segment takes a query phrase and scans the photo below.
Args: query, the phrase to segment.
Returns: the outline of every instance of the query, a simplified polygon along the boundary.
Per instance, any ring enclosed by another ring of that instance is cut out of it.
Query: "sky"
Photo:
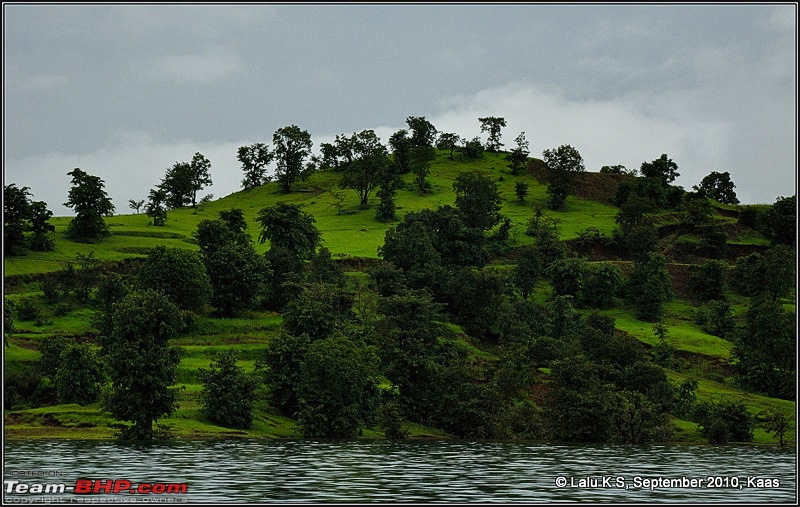
[[[119,214],[133,213],[127,201],[145,199],[173,164],[190,160],[198,151],[211,161],[212,185],[198,194],[223,197],[240,189],[243,172],[235,154],[240,146],[261,142],[271,145],[274,131],[293,124],[310,132],[315,150],[338,135],[373,129],[385,144],[392,133],[407,127],[407,116],[424,116],[441,132],[454,132],[464,138],[482,137],[478,117],[497,116],[507,119],[501,140],[509,150],[518,134],[525,131],[532,157],[566,144],[580,151],[588,172],[619,163],[632,170],[665,154],[679,166],[676,184],[689,190],[711,171],[729,172],[742,203],[769,203],[797,192],[797,4],[234,4],[3,4],[3,184],[29,187],[33,200],[44,200],[57,217],[74,214],[64,205],[71,181],[67,173],[76,167],[103,179]]]

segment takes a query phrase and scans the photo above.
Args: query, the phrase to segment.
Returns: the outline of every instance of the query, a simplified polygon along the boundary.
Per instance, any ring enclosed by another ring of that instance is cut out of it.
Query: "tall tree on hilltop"
[[[72,176],[72,186],[68,194],[68,200],[64,205],[75,210],[76,216],[68,225],[66,233],[68,237],[78,240],[95,240],[111,235],[103,217],[112,215],[115,208],[104,189],[104,181],[96,176],[90,175],[78,168],[76,168],[66,174]]]
[[[659,181],[663,187],[673,182],[680,174],[677,172],[678,167],[675,162],[668,158],[666,154],[662,154],[661,157],[651,162],[643,162],[640,169],[641,173],[644,177],[653,179]]]
[[[510,166],[513,175],[516,175],[525,168],[529,153],[529,143],[525,137],[525,132],[521,132],[515,139],[517,145],[506,158],[510,162]]]
[[[273,158],[273,154],[269,149],[267,145],[263,143],[256,143],[249,146],[241,146],[238,150],[237,157],[242,165],[242,169],[245,174],[242,184],[244,190],[255,188],[269,181],[269,177],[267,174],[267,167]]]
[[[293,185],[298,181],[305,181],[311,172],[304,165],[305,158],[309,156],[312,145],[311,137],[308,131],[302,130],[293,124],[279,129],[273,134],[273,153],[277,163],[276,177],[281,185],[282,193],[290,193]]]
[[[370,194],[377,186],[388,162],[387,151],[373,130],[365,130],[353,136],[353,160],[346,165],[340,184],[341,188],[350,188],[356,191],[360,200],[360,208],[367,209]]]
[[[551,209],[562,209],[568,195],[574,191],[579,182],[579,178],[585,171],[584,162],[579,152],[573,147],[569,145],[562,145],[556,149],[543,151],[543,160],[546,165],[545,178],[548,185],[547,193],[551,195],[549,205]]]
[[[478,118],[481,125],[481,132],[488,132],[488,137],[486,143],[486,150],[490,152],[498,152],[503,145],[500,141],[501,137],[501,128],[506,127],[506,120],[502,117],[483,117]]]
[[[735,185],[731,179],[729,172],[720,173],[713,171],[702,179],[699,186],[693,186],[694,190],[701,196],[710,198],[724,204],[739,204],[739,201],[734,190]]]

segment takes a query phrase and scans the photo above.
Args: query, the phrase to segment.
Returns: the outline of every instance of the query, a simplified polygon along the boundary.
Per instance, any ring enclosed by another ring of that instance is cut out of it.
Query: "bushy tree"
[[[664,255],[658,252],[650,252],[644,259],[635,261],[632,271],[627,281],[626,294],[629,300],[637,308],[637,316],[641,319],[647,321],[658,321],[661,317],[664,303],[672,297],[672,287]]]
[[[580,181],[581,174],[585,172],[584,162],[579,152],[570,145],[563,145],[555,149],[543,151],[543,160],[546,164],[545,179],[548,185],[547,192],[550,196],[549,205],[550,209],[562,209],[569,194],[573,192]]]
[[[613,305],[613,299],[618,293],[622,286],[622,275],[620,270],[613,264],[607,262],[595,263],[591,263],[586,265],[582,280],[582,284],[579,291],[578,298],[580,302],[594,308],[607,308]]]
[[[68,199],[64,205],[75,210],[76,216],[69,224],[66,231],[66,235],[75,240],[96,240],[108,236],[110,233],[103,217],[112,215],[115,209],[113,204],[104,189],[104,181],[96,176],[90,175],[78,168],[66,173],[72,177],[71,187],[68,194]]]
[[[269,240],[271,248],[276,247],[284,248],[300,259],[310,259],[321,239],[320,233],[315,225],[315,220],[313,216],[305,212],[297,205],[279,202],[275,205],[260,210],[256,218],[262,228],[258,240],[263,243]]]
[[[525,198],[528,194],[529,190],[529,185],[524,182],[515,182],[515,192],[520,202],[524,202]]]
[[[732,356],[736,358],[737,382],[745,387],[770,396],[794,400],[795,392],[796,370],[797,357],[795,353],[796,341],[796,323],[793,315],[785,311],[779,303],[768,298],[752,300],[746,315],[746,323],[732,351]]]
[[[352,317],[353,295],[348,290],[327,284],[305,284],[295,299],[290,300],[283,311],[283,327],[288,333],[296,336],[307,335],[313,340],[325,339],[337,330],[341,330]]]
[[[767,235],[772,241],[773,245],[781,244],[791,246],[796,245],[797,241],[796,195],[788,197],[778,197],[773,205],[768,210],[765,218]]]
[[[360,206],[363,210],[368,207],[370,194],[379,184],[389,162],[387,150],[373,130],[365,130],[353,136],[353,160],[345,165],[343,177],[340,182],[341,188],[350,188],[356,191],[360,200]]]
[[[168,250],[165,246],[161,245],[154,248],[145,260],[138,273],[138,283],[141,288],[161,291],[171,299],[179,308],[199,312],[210,301],[212,294],[212,285],[205,266],[199,254],[188,250],[173,248]]]
[[[525,300],[533,293],[538,279],[542,276],[544,268],[543,268],[541,256],[537,247],[533,246],[525,246],[520,249],[520,255],[512,275],[512,280],[520,291]]]
[[[507,157],[507,159],[510,163],[509,167],[511,168],[513,175],[516,175],[524,169],[525,169],[529,153],[529,143],[525,137],[525,132],[521,132],[515,139],[516,147],[511,151]]]
[[[402,184],[400,177],[400,166],[395,161],[385,164],[379,176],[379,188],[376,192],[380,200],[379,204],[376,210],[376,217],[379,221],[386,222],[394,220],[396,211],[395,195]]]
[[[261,185],[270,180],[270,178],[267,174],[268,166],[272,160],[274,155],[265,143],[255,143],[251,145],[238,147],[237,158],[241,164],[245,176],[241,183],[244,190],[252,189]]]
[[[663,186],[666,186],[674,181],[680,174],[677,172],[678,168],[677,164],[668,158],[666,154],[662,154],[659,158],[650,162],[642,162],[640,170],[642,175],[647,178],[657,181]]]
[[[477,172],[465,172],[457,175],[453,184],[453,188],[456,195],[455,200],[455,205],[465,225],[483,231],[489,230],[500,222],[503,217],[500,213],[501,205],[501,197],[496,183],[486,176]]]
[[[461,137],[457,134],[453,133],[443,133],[445,132],[439,134],[436,147],[441,150],[449,150],[449,159],[454,161],[454,152],[459,145],[460,145],[462,141]]]
[[[263,372],[265,384],[269,387],[271,404],[283,414],[295,418],[299,405],[297,389],[301,379],[303,360],[312,340],[308,335],[295,336],[287,333],[281,333],[269,340],[263,359],[257,363],[258,369]]]
[[[197,374],[203,385],[201,396],[203,402],[202,413],[210,421],[226,427],[246,429],[251,428],[253,417],[254,394],[257,384],[254,379],[246,375],[243,368],[237,366],[238,352],[234,350],[228,350],[219,354],[207,369],[200,369]]]
[[[182,312],[164,293],[151,290],[130,294],[114,307],[112,336],[104,348],[108,363],[112,386],[107,402],[107,408],[118,420],[131,421],[133,425],[122,431],[122,438],[151,440],[154,436],[153,422],[164,415],[169,415],[176,409],[176,396],[175,387],[177,366],[180,360],[176,350],[168,346],[168,340],[176,335],[183,325]]]
[[[731,179],[729,172],[719,172],[713,171],[702,179],[699,185],[692,188],[702,196],[712,199],[725,204],[739,204],[739,201],[734,190],[735,185]]]
[[[553,288],[555,294],[561,296],[565,295],[577,298],[582,289],[587,268],[587,263],[585,259],[573,257],[555,260],[547,267],[546,272],[550,278]]]
[[[145,213],[152,218],[154,226],[164,226],[167,219],[167,208],[168,196],[166,190],[160,188],[151,189],[148,196],[148,201],[145,207]]]
[[[24,244],[24,233],[27,227],[27,223],[31,216],[32,212],[31,208],[29,187],[18,188],[14,183],[4,186],[3,207],[3,215],[4,251],[6,255],[18,253],[22,250]]]
[[[47,204],[42,201],[35,201],[31,203],[31,212],[30,225],[32,233],[29,244],[31,250],[38,251],[52,251],[54,248],[54,240],[50,235],[54,230],[54,226],[49,224],[49,220],[53,215],[52,211],[47,208]]]
[[[105,380],[105,376],[102,364],[96,353],[89,344],[77,344],[73,343],[65,346],[61,353],[59,363],[54,380],[58,398],[60,403],[76,403],[82,405],[92,403],[98,400],[100,394],[101,386]]]
[[[693,266],[690,270],[691,274],[689,280],[689,285],[694,294],[700,299],[704,301],[725,299],[726,277],[728,266],[726,262],[717,260],[709,259],[699,266]]]
[[[461,158],[467,161],[472,161],[480,159],[483,157],[484,147],[479,137],[476,137],[470,140],[463,140],[463,144],[460,149],[460,158]]]
[[[201,256],[212,287],[211,303],[221,315],[230,316],[253,307],[258,296],[262,294],[272,273],[265,258],[256,253],[251,237],[247,232],[247,226],[242,209],[236,208],[220,212],[217,220],[202,220],[194,234],[201,251]]]
[[[233,316],[238,312],[252,308],[255,304],[257,297],[263,293],[267,280],[271,273],[264,257],[257,254],[252,244],[234,241],[226,243],[217,249],[203,255],[203,259],[212,289],[211,303],[222,316]]]
[[[693,420],[698,423],[701,434],[712,443],[724,444],[730,441],[737,442],[752,442],[754,435],[755,419],[741,400],[721,400],[700,403],[695,407]]]
[[[695,320],[703,329],[707,333],[726,339],[731,339],[735,328],[735,324],[732,313],[731,305],[728,301],[722,300],[712,300],[705,303],[696,310]]]
[[[410,162],[412,142],[407,130],[401,129],[390,136],[388,143],[391,149],[393,158],[393,163],[397,166],[399,174],[404,174],[411,171],[411,160]]]
[[[378,359],[373,350],[364,344],[341,335],[336,335],[311,343],[303,359],[298,387],[299,410],[298,418],[305,437],[342,438],[355,437],[361,427],[371,425],[375,420],[380,397],[378,386]]]
[[[304,181],[311,173],[304,164],[305,158],[309,156],[312,145],[311,137],[308,131],[302,130],[294,124],[278,129],[273,136],[273,154],[277,164],[275,176],[280,184],[283,193],[290,193],[293,185],[299,181]]]
[[[503,145],[500,141],[501,137],[501,129],[506,126],[506,120],[502,117],[479,117],[478,119],[481,125],[481,132],[487,132],[488,136],[486,142],[486,150],[490,152],[498,152]]]

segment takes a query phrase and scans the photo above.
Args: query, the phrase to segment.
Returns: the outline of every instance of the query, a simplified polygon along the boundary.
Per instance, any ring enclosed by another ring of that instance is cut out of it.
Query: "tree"
[[[795,353],[796,339],[796,327],[794,315],[784,310],[781,304],[768,298],[756,298],[751,302],[746,315],[746,323],[732,352],[732,356],[736,359],[736,364],[738,375],[737,381],[740,385],[772,397],[779,397],[785,399],[795,399],[796,367],[797,357]]]
[[[204,264],[209,277],[212,289],[211,303],[216,309],[218,313],[224,316],[232,316],[238,312],[252,308],[256,304],[256,299],[264,290],[267,279],[271,274],[265,259],[257,254],[252,244],[242,242],[230,241],[203,255]]]
[[[642,162],[640,171],[645,178],[649,178],[659,182],[662,186],[666,186],[671,183],[680,175],[677,171],[678,167],[676,163],[669,159],[666,154],[662,154],[660,158],[650,162]]]
[[[588,264],[584,273],[582,286],[579,291],[579,301],[594,308],[607,308],[612,305],[613,299],[617,294],[622,285],[622,276],[620,270],[613,264],[607,262],[593,263]]]
[[[241,208],[219,211],[219,218],[215,220],[204,220],[200,222],[194,236],[201,250],[201,256],[212,287],[211,303],[219,313],[225,316],[231,316],[237,312],[254,307],[257,298],[264,290],[267,280],[272,274],[265,257],[259,256],[256,252],[251,238],[247,231],[247,223]]]
[[[237,158],[242,165],[242,169],[245,175],[242,184],[244,190],[255,188],[269,181],[269,177],[267,174],[267,167],[272,160],[274,155],[265,143],[256,143],[249,146],[240,146],[237,153]]]
[[[464,144],[460,149],[462,158],[468,161],[471,161],[479,159],[483,157],[484,148],[479,137],[476,137],[471,140],[464,140]]]
[[[307,335],[294,336],[283,332],[269,340],[263,359],[257,363],[257,369],[263,372],[265,384],[268,386],[272,405],[285,415],[291,417],[295,417],[299,406],[298,393],[297,393],[302,373],[302,363],[312,339]]]
[[[509,167],[512,169],[512,174],[516,175],[525,168],[530,151],[529,150],[529,143],[525,137],[525,132],[521,132],[515,139],[517,146],[511,151],[507,157],[507,159],[510,163]]]
[[[705,301],[726,299],[724,293],[726,286],[726,274],[728,270],[728,266],[726,262],[718,260],[708,259],[700,267],[692,266],[690,269],[689,287],[699,299]]]
[[[456,195],[455,204],[466,226],[484,231],[489,230],[500,222],[503,217],[500,213],[501,205],[501,197],[496,183],[484,175],[474,171],[458,174],[453,183],[453,188]]]
[[[113,204],[104,189],[104,181],[96,176],[90,175],[78,168],[76,168],[66,174],[72,176],[72,186],[68,194],[68,200],[64,205],[75,210],[76,216],[68,225],[66,235],[75,240],[96,240],[111,235],[103,217],[112,215],[115,209]]]
[[[490,152],[498,152],[503,143],[500,142],[501,136],[501,128],[506,127],[506,120],[502,117],[479,117],[478,119],[481,124],[481,132],[488,132],[488,137],[486,143],[486,150]]]
[[[254,394],[256,382],[244,373],[244,369],[236,365],[239,353],[235,350],[231,349],[219,354],[211,364],[209,369],[199,369],[198,376],[203,384],[201,396],[203,402],[202,413],[210,421],[223,426],[234,428],[248,429],[252,426]]]
[[[298,181],[305,181],[311,172],[304,165],[305,158],[309,156],[312,145],[311,137],[308,132],[294,125],[278,129],[273,136],[273,154],[277,164],[275,175],[280,184],[283,193],[290,193],[293,185]]]
[[[128,203],[130,208],[136,211],[137,216],[140,212],[141,207],[144,205],[145,201],[144,199],[139,200],[129,199]]]
[[[197,192],[201,190],[212,183],[210,175],[210,170],[211,164],[209,160],[204,157],[201,153],[197,152],[193,157],[189,166],[190,168],[190,181],[189,194],[191,198],[192,207],[196,207],[197,203]]]
[[[520,202],[524,202],[525,197],[528,195],[529,189],[528,191],[529,185],[525,182],[515,182],[515,192]]]
[[[454,160],[453,154],[455,150],[459,145],[462,141],[461,137],[454,133],[441,133],[438,138],[436,148],[442,150],[449,150],[449,159]]]
[[[164,415],[169,415],[176,409],[176,396],[175,387],[177,367],[180,359],[176,350],[168,346],[168,340],[178,334],[183,322],[181,310],[163,293],[151,290],[145,290],[138,293],[132,293],[116,305],[112,320],[113,332],[104,350],[107,357],[112,386],[107,402],[107,408],[117,419],[132,422],[131,426],[122,431],[122,438],[148,441],[154,437],[153,422]]]
[[[297,297],[288,302],[283,312],[283,326],[288,333],[296,336],[307,335],[313,340],[325,339],[336,331],[341,330],[352,317],[353,294],[343,288],[325,283],[308,283],[303,285]]]
[[[99,398],[101,385],[106,380],[102,365],[96,353],[89,344],[77,344],[73,343],[66,346],[61,353],[59,364],[54,379],[59,403],[75,403],[83,405],[95,402]]]
[[[376,210],[376,217],[379,221],[386,222],[394,220],[396,211],[395,196],[402,183],[399,172],[400,168],[395,162],[385,164],[379,178],[379,184],[380,188],[376,192],[380,200],[379,204]]]
[[[626,295],[636,308],[638,317],[646,321],[658,321],[661,317],[664,302],[670,299],[672,295],[672,287],[666,264],[666,258],[659,252],[649,252],[645,258],[634,261],[633,269],[627,282]]]
[[[538,249],[534,246],[529,245],[522,247],[520,257],[513,271],[512,280],[519,289],[522,294],[523,298],[527,300],[529,295],[533,293],[536,284],[542,273],[542,263]]]
[[[284,248],[299,259],[308,259],[312,257],[321,239],[320,233],[315,225],[315,220],[313,216],[302,211],[298,205],[284,203],[279,201],[276,205],[261,209],[255,220],[260,223],[261,229],[259,236],[260,244],[269,240],[271,248],[276,247]]]
[[[167,169],[164,177],[157,188],[166,194],[166,203],[169,208],[173,209],[182,207],[187,205],[191,202],[192,174],[191,164],[186,162],[176,162],[172,167]]]
[[[426,193],[426,179],[430,171],[430,163],[435,157],[434,143],[437,135],[437,129],[427,120],[423,117],[408,116],[406,121],[411,133],[409,141],[409,166],[414,175],[420,194]]]
[[[693,186],[694,190],[700,195],[717,201],[726,204],[739,204],[739,201],[734,190],[735,185],[731,179],[728,171],[721,173],[713,171],[702,179],[699,186]]]
[[[437,135],[437,129],[424,117],[418,117],[410,116],[405,120],[411,132],[411,138],[410,136],[411,145],[418,148],[422,147],[433,148]]]
[[[579,182],[579,177],[585,170],[583,159],[577,150],[569,145],[563,145],[556,149],[543,151],[543,160],[546,164],[545,179],[548,185],[547,192],[551,197],[549,203],[550,209],[562,209],[569,194],[573,192]]]
[[[407,130],[401,129],[390,136],[388,144],[393,154],[393,161],[401,175],[411,171],[410,159],[411,141]]]
[[[150,190],[147,204],[145,208],[145,213],[153,219],[153,226],[161,226],[165,225],[167,218],[167,208],[166,204],[168,199],[167,192],[162,188],[158,187]]]
[[[785,447],[785,435],[792,426],[791,422],[784,412],[771,408],[758,413],[758,418],[761,425],[768,433],[773,433],[775,438],[778,438],[780,447]]]
[[[54,241],[50,234],[54,232],[54,227],[48,221],[53,215],[52,211],[47,208],[47,204],[42,201],[33,201],[31,205],[30,227],[33,233],[30,239],[29,246],[31,250],[38,251],[50,251],[54,249]]]
[[[327,339],[311,343],[304,357],[301,369],[300,382],[298,386],[299,412],[298,417],[305,437],[347,438],[356,436],[360,427],[374,423],[380,398],[378,387],[378,359],[374,352],[364,344],[340,335],[335,335]]]
[[[205,304],[209,302],[212,295],[212,285],[205,266],[199,254],[188,250],[174,248],[168,249],[162,245],[155,247],[144,261],[138,273],[138,281],[141,288],[161,291],[173,301],[179,308],[198,312],[202,311]]]
[[[796,195],[788,197],[778,197],[775,202],[767,212],[766,217],[766,234],[772,241],[773,245],[781,244],[791,246],[796,245],[797,241]]]
[[[7,254],[14,254],[21,250],[24,244],[24,233],[27,226],[27,222],[31,216],[31,207],[29,197],[30,196],[29,187],[18,188],[14,183],[4,186],[3,209],[3,213],[4,225],[3,229],[4,235],[4,252]]]
[[[353,136],[353,160],[345,166],[344,173],[340,183],[341,188],[350,188],[356,191],[360,200],[360,208],[367,209],[370,194],[378,185],[388,163],[388,157],[386,147],[381,142],[373,130],[365,130]]]

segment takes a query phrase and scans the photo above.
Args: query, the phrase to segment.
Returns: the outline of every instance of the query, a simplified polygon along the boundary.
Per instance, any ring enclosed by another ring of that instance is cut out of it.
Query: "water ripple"
[[[97,480],[122,479],[134,482],[188,483],[188,501],[217,502],[364,502],[387,503],[452,502],[654,502],[685,503],[710,502],[733,503],[745,502],[796,503],[796,457],[793,450],[739,446],[603,446],[537,445],[517,443],[315,441],[185,441],[133,447],[115,442],[11,441],[5,445],[5,475],[18,470],[61,470],[67,474],[67,479],[50,477],[36,481],[71,483],[80,477]],[[633,482],[638,479],[704,479],[710,476],[735,477],[745,486],[747,477],[776,478],[781,484],[775,488],[739,488],[671,487],[661,484],[652,489]],[[569,481],[567,487],[556,487],[559,477]],[[6,494],[4,500],[12,500],[22,494]]]

